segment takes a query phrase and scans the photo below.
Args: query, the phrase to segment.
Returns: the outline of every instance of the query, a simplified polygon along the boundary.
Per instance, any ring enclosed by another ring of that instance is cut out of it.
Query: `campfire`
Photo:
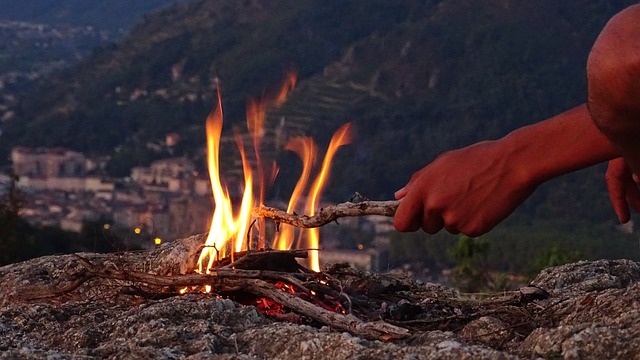
[[[208,168],[215,207],[209,232],[198,259],[196,273],[219,278],[223,276],[243,278],[242,291],[230,290],[228,284],[200,283],[180,289],[181,294],[193,291],[211,292],[230,297],[242,303],[254,305],[263,313],[273,318],[302,323],[307,319],[324,324],[330,324],[346,330],[358,324],[369,337],[400,338],[407,330],[387,324],[371,327],[349,314],[352,310],[351,298],[344,293],[340,285],[326,273],[321,273],[318,253],[320,246],[318,224],[309,224],[308,220],[315,216],[324,184],[329,176],[332,160],[338,149],[351,141],[351,126],[348,122],[337,130],[331,140],[315,179],[311,182],[318,150],[312,137],[292,137],[283,148],[295,153],[302,161],[302,172],[292,192],[286,212],[263,206],[264,194],[278,171],[274,163],[269,168],[263,164],[260,150],[267,110],[284,102],[289,91],[295,87],[296,75],[289,73],[276,97],[249,101],[247,109],[247,128],[251,136],[256,169],[249,163],[242,136],[236,130],[235,137],[243,167],[244,183],[240,205],[233,204],[220,172],[220,141],[223,124],[223,109],[221,91],[217,88],[217,105],[207,118],[206,125]],[[265,218],[275,218],[277,230],[272,239],[267,238]],[[357,204],[360,214],[367,213],[381,204]],[[328,219],[350,214],[334,210]],[[295,215],[299,212],[307,215],[300,218]],[[343,209],[354,208],[345,203]],[[307,202],[300,202],[304,196]],[[305,225],[300,219],[307,220]]]

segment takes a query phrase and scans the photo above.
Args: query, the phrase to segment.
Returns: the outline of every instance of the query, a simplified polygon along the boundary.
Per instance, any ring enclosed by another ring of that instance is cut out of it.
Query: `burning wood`
[[[472,296],[440,285],[418,283],[400,275],[362,272],[343,265],[327,266],[322,273],[311,273],[233,269],[217,269],[215,275],[175,273],[182,261],[196,261],[203,236],[169,242],[152,252],[136,253],[62,255],[42,257],[0,268],[0,305],[4,344],[3,355],[8,358],[43,358],[48,356],[93,358],[184,357],[231,357],[295,359],[331,357],[337,359],[366,358],[458,358],[477,359],[553,357],[558,354],[557,343],[572,347],[565,353],[596,354],[598,358],[637,358],[638,348],[629,346],[629,334],[637,333],[638,323],[634,317],[639,290],[640,265],[630,260],[585,261],[546,270],[531,282],[535,285],[518,290]],[[188,293],[181,296],[176,284],[202,284],[206,279],[213,293]],[[605,341],[597,342],[572,341],[577,335],[592,339],[595,328]],[[330,305],[343,304],[343,308],[328,309],[318,304],[316,298]],[[191,249],[192,260],[173,255]],[[390,340],[384,343],[359,340],[364,337]],[[350,332],[354,337],[331,331],[326,327]],[[602,324],[601,318],[610,318],[610,324]],[[216,285],[227,292],[220,296]],[[542,289],[553,290],[552,297]],[[240,306],[239,302],[257,307]]]
[[[343,217],[349,217],[375,215],[388,216],[394,216],[400,201],[363,201],[357,203],[347,202],[328,206],[320,209],[317,214],[311,216],[305,215],[300,215],[288,213],[282,210],[262,205],[253,211],[254,216],[262,218],[271,218],[277,223],[283,223],[302,228],[313,228],[322,226]]]
[[[526,332],[536,320],[531,319],[544,313],[545,309],[536,305],[528,306],[532,302],[546,299],[549,295],[541,289],[531,287],[483,300],[473,300],[460,297],[457,292],[433,285],[420,285],[403,276],[362,272],[344,265],[336,265],[325,268],[323,272],[312,272],[303,267],[290,268],[291,261],[305,255],[303,250],[287,251],[252,251],[237,255],[234,262],[225,263],[202,274],[192,272],[183,274],[172,272],[177,268],[173,256],[175,249],[190,249],[193,259],[179,259],[193,264],[199,251],[191,245],[203,237],[175,241],[149,253],[72,255],[66,261],[65,269],[58,271],[54,282],[40,285],[18,286],[13,296],[14,300],[33,303],[52,302],[56,303],[91,298],[119,303],[123,296],[144,301],[177,297],[187,292],[197,292],[206,296],[219,296],[249,305],[254,305],[264,314],[278,321],[287,321],[315,326],[323,325],[367,339],[398,341],[418,331],[439,329],[459,331],[472,321],[488,316],[513,320],[519,330]],[[505,339],[515,336],[513,331],[506,331],[501,336]]]
[[[381,320],[367,322],[343,310],[351,307],[350,296],[342,292],[342,288],[329,275],[310,272],[288,272],[261,269],[245,270],[234,267],[254,267],[261,264],[269,264],[274,257],[281,259],[292,259],[301,255],[300,251],[267,251],[248,253],[235,262],[219,268],[211,269],[206,275],[197,273],[168,276],[95,265],[78,254],[73,257],[81,264],[82,270],[72,275],[69,283],[61,287],[22,289],[20,296],[22,300],[32,301],[55,298],[72,292],[88,281],[97,278],[116,280],[135,285],[143,285],[151,288],[131,290],[131,286],[126,286],[128,294],[151,298],[174,296],[184,293],[181,288],[201,289],[207,287],[214,294],[247,301],[245,293],[254,295],[253,304],[269,299],[288,311],[292,311],[307,319],[369,339],[386,340],[400,339],[408,335],[408,330]],[[279,318],[286,312],[276,312],[271,316]]]

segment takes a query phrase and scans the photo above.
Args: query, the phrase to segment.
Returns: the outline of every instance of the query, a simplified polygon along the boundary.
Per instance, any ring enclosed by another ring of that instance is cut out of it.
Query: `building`
[[[11,154],[12,166],[14,174],[20,177],[40,178],[73,177],[82,177],[86,175],[87,171],[87,158],[81,153],[62,148],[39,148],[17,147],[12,150]]]
[[[26,177],[20,177],[17,183],[17,186],[22,189],[44,190],[74,192],[82,191],[91,192],[108,192],[113,191],[115,185],[111,182],[106,182],[99,178],[95,177],[50,177],[46,178],[32,177],[24,176]]]
[[[181,184],[179,180],[191,180],[194,176],[195,167],[193,163],[185,158],[171,158],[159,160],[154,162],[148,167],[134,167],[131,172],[131,179],[138,184],[144,186],[152,186],[165,188],[169,191],[177,191],[192,187]]]

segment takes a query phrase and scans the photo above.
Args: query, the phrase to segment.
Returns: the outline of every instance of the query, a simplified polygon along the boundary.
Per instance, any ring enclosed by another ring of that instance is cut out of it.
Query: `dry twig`
[[[308,228],[319,227],[343,217],[349,217],[375,215],[389,216],[393,216],[399,204],[399,201],[364,201],[356,203],[346,202],[321,208],[314,216],[290,214],[282,210],[262,205],[254,210],[253,215],[262,218],[270,218],[279,223],[286,223],[297,227]]]

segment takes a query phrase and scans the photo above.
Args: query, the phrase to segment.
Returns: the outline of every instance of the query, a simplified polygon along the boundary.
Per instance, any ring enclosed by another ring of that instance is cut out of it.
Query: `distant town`
[[[12,170],[16,187],[22,191],[26,200],[21,210],[21,217],[34,225],[58,227],[66,231],[79,232],[86,221],[103,221],[105,230],[116,224],[119,228],[129,228],[137,234],[147,233],[159,238],[185,236],[206,231],[212,208],[209,181],[206,176],[199,176],[192,162],[184,158],[168,158],[154,162],[148,167],[134,167],[129,177],[122,179],[113,179],[100,175],[105,159],[90,159],[82,153],[62,148],[39,148],[17,147],[11,151]],[[9,174],[0,175],[0,184],[6,189],[12,180]]]

